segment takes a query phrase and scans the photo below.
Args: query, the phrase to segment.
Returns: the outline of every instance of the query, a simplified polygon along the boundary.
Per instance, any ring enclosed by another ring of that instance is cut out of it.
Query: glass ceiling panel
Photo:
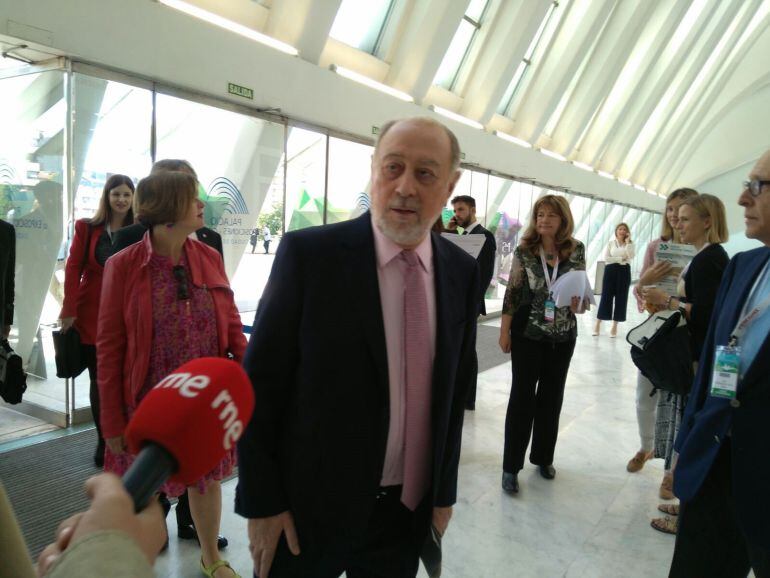
[[[378,39],[384,26],[392,4],[393,0],[368,0],[364,2],[357,0],[343,0],[341,4],[330,32],[330,36],[344,43],[371,54],[375,51]]]
[[[489,0],[471,0],[470,4],[465,14],[467,17],[477,22],[479,22],[483,14],[487,4]]]
[[[453,90],[457,81],[459,74],[481,25],[481,21],[490,0],[472,0],[453,38],[434,79],[433,83],[449,90]]]

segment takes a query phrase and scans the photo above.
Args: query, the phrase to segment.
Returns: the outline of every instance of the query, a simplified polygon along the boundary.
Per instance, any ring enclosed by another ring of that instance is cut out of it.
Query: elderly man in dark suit
[[[485,295],[493,277],[496,253],[496,244],[494,235],[476,220],[476,202],[473,197],[465,195],[453,197],[452,202],[454,215],[448,224],[448,230],[455,231],[461,226],[464,235],[472,234],[485,235],[485,240],[477,259],[480,269],[480,291],[478,311],[480,315],[486,315],[485,300]],[[465,409],[474,410],[476,397],[478,366],[477,356],[474,351],[474,363],[475,367]]]
[[[15,272],[16,240],[14,226],[0,219],[0,338],[7,339],[13,322],[14,308]]]
[[[747,237],[761,241],[766,246],[735,255],[725,271],[695,380],[675,446],[679,454],[675,475],[674,491],[682,502],[677,539],[670,573],[671,577],[745,577],[752,567],[757,577],[770,576],[770,397],[770,154],[768,150],[751,171],[738,202],[744,209]]]
[[[140,241],[147,229],[141,222],[136,224],[125,227],[116,232],[112,244],[112,254],[116,253],[123,249]],[[197,175],[195,171],[188,161],[181,159],[163,159],[155,162],[151,170],[151,174],[163,171],[178,171],[190,174],[197,179]],[[207,227],[203,227],[195,232],[195,234],[198,240],[216,250],[223,256],[223,248],[221,236],[215,231]]]
[[[244,364],[256,391],[257,409],[239,445],[239,478],[235,510],[248,520],[250,546],[256,574],[261,577],[350,577],[414,577],[431,522],[440,535],[446,530],[455,500],[463,415],[474,352],[479,280],[475,260],[430,230],[459,178],[459,145],[450,130],[432,119],[416,118],[384,124],[372,159],[371,212],[351,221],[289,233],[280,244],[271,276],[259,306]]]

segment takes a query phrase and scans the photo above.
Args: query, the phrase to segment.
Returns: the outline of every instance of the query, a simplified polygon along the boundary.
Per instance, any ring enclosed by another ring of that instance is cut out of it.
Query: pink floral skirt
[[[229,477],[232,473],[234,467],[237,463],[236,449],[231,449],[214,469],[190,486],[197,488],[198,492],[202,494],[205,493],[207,483],[214,481],[220,481]],[[105,448],[104,470],[120,476],[124,475],[133,462],[136,456],[127,452],[117,455],[113,454],[109,448]],[[181,495],[186,491],[187,487],[180,483],[170,482],[166,482],[158,491],[164,493],[171,497],[177,497]]]

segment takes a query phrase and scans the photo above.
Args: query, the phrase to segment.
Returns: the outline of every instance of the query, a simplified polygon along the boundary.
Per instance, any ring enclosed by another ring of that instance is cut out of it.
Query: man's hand
[[[433,525],[441,536],[443,537],[446,531],[452,516],[452,507],[433,507],[432,521]]]
[[[456,231],[458,227],[456,217],[452,216],[454,217],[451,217],[449,221],[448,220],[447,229],[449,231]]]
[[[279,540],[282,533],[286,535],[287,544],[293,555],[300,555],[300,548],[292,515],[288,510],[275,516],[249,519],[248,524],[249,547],[254,564],[254,574],[260,578],[268,578]]]
[[[85,486],[91,502],[90,508],[85,512],[76,514],[62,522],[57,530],[56,541],[45,548],[38,558],[38,576],[44,576],[53,564],[70,545],[91,534],[101,531],[113,530],[123,532],[133,539],[152,566],[167,537],[163,511],[156,499],[141,512],[135,515],[133,501],[123,487],[121,480],[113,474],[102,474],[88,479]]]

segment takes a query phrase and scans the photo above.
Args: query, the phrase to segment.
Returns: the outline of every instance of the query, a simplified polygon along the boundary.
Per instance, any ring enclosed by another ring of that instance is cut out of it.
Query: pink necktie
[[[405,250],[400,254],[406,262],[404,302],[404,341],[406,415],[404,459],[404,479],[401,500],[404,505],[411,510],[415,510],[424,496],[430,484],[431,468],[431,394],[432,366],[430,358],[430,342],[427,297],[418,257],[414,251]]]

